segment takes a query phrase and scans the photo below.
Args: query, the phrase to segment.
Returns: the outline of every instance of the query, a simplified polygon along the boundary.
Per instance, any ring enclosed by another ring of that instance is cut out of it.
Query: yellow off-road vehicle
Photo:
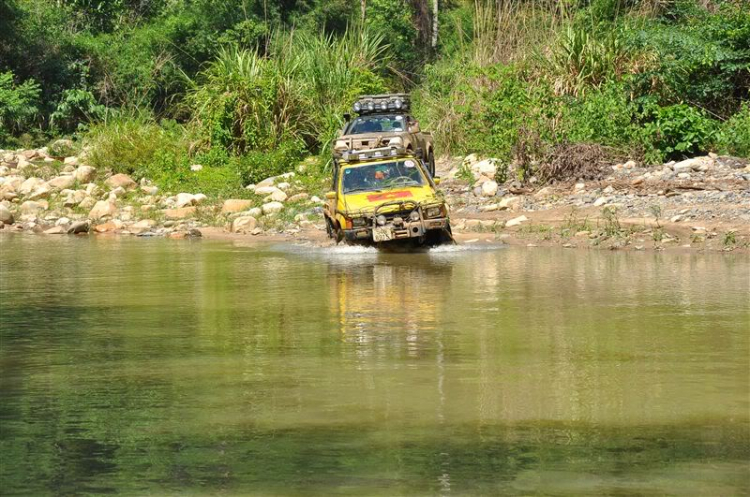
[[[390,148],[380,148],[344,154],[335,169],[333,181],[333,190],[326,195],[327,200],[324,210],[328,234],[338,242],[345,241],[351,244],[380,244],[405,241],[415,245],[433,245],[452,240],[447,205],[435,188],[441,179],[431,177],[422,160],[402,149]]]

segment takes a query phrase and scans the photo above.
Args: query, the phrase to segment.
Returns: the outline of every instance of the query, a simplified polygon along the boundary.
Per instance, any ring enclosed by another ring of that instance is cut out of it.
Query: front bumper
[[[418,238],[426,236],[428,232],[435,230],[446,230],[449,226],[449,221],[447,217],[414,221],[404,221],[401,225],[396,225],[389,223],[384,226],[377,226],[376,229],[391,229],[393,236],[389,241],[394,241],[414,238]],[[343,230],[347,241],[354,242],[374,242],[372,226],[368,226]]]

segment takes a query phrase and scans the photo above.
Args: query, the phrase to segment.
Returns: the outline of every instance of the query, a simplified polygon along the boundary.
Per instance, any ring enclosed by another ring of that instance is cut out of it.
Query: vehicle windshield
[[[368,116],[358,117],[353,120],[349,126],[345,134],[361,134],[383,132],[400,132],[405,130],[405,116],[401,115],[379,115],[375,116]]]
[[[420,186],[425,184],[425,180],[415,160],[408,159],[398,161],[350,167],[343,170],[343,194],[361,191],[372,191],[412,186]]]

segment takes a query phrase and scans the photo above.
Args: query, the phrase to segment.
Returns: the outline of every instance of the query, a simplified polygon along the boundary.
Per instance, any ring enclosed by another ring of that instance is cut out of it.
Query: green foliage
[[[106,107],[102,105],[98,104],[94,96],[90,91],[79,89],[71,89],[63,92],[61,101],[57,105],[54,112],[50,116],[50,125],[59,130],[64,131],[85,130],[87,122],[100,120],[105,116]]]
[[[13,72],[0,72],[0,144],[8,140],[12,135],[33,125],[39,115],[38,102],[41,91],[39,85],[31,79],[19,84],[15,83]]]
[[[716,123],[699,110],[686,104],[680,104],[664,107],[656,107],[647,111],[647,116],[652,119],[645,124],[645,133],[652,142],[655,148],[669,158],[677,159],[704,153],[708,151],[715,138],[717,129]]]
[[[718,135],[717,144],[719,151],[742,157],[750,157],[750,101],[743,105],[742,109],[722,125]]]

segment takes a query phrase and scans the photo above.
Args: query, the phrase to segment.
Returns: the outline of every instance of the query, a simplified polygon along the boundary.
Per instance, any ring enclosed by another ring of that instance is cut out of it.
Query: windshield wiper
[[[350,189],[345,192],[346,194],[350,193],[368,191],[376,192],[380,192],[383,190],[379,189],[372,189],[368,187],[359,187],[361,188],[356,188]]]

